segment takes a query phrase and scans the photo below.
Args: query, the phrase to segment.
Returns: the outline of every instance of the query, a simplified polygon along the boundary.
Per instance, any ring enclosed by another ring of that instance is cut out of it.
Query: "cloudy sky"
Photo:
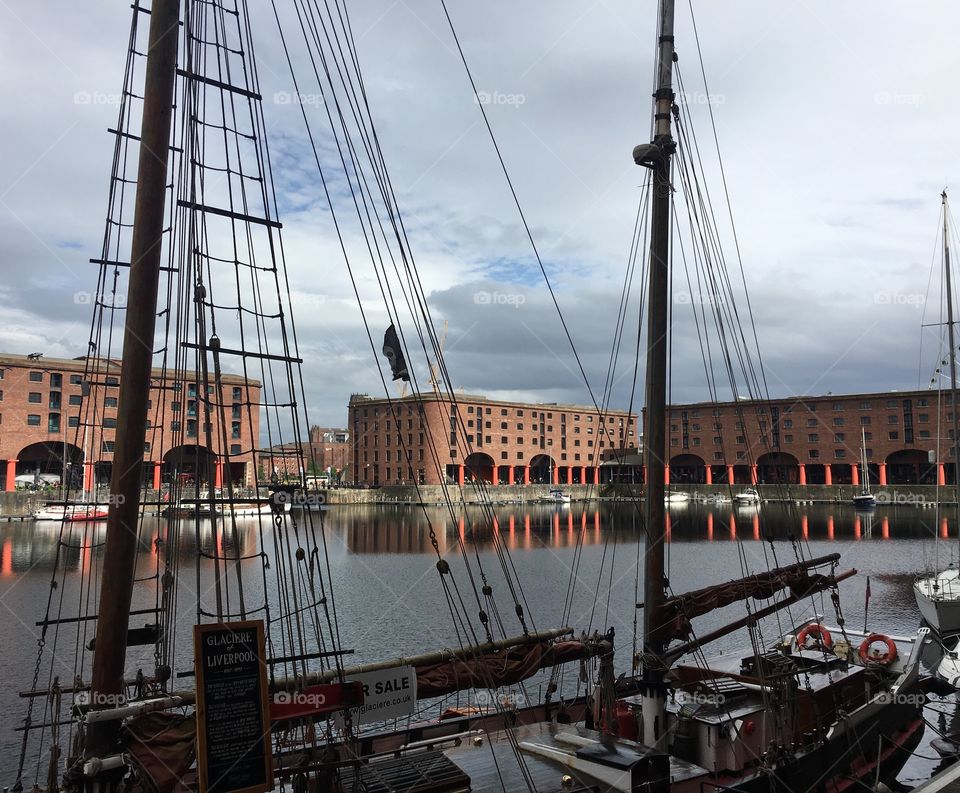
[[[775,3],[694,3],[709,91],[703,86],[687,3],[678,5],[677,44],[691,118],[697,129],[718,217],[726,217],[707,111],[713,109],[767,380],[773,395],[903,389],[928,384],[938,355],[938,330],[921,326],[940,321],[938,232],[940,190],[957,184],[959,106],[955,36],[960,11],[947,2],[928,2],[908,13],[895,3]],[[631,160],[632,146],[648,140],[656,3],[623,1],[527,2],[448,0],[450,11],[543,261],[595,392],[602,393],[643,173]],[[373,117],[435,320],[449,322],[445,356],[454,386],[472,393],[582,403],[588,395],[507,188],[438,0],[365,0],[351,3],[352,23]],[[33,3],[6,0],[0,4],[3,167],[0,171],[0,254],[7,275],[0,284],[0,349],[70,357],[84,353],[90,307],[74,297],[93,288],[97,271],[86,261],[100,252],[113,139],[105,131],[115,123],[130,11],[117,2]],[[341,426],[350,393],[384,391],[319,186],[269,3],[252,3],[259,70],[312,422]],[[706,399],[705,377],[692,327],[691,299],[675,302],[674,398]],[[347,202],[335,196],[371,329],[378,337],[389,322]],[[310,107],[326,171],[335,183],[336,162],[319,107]],[[614,402],[627,405],[629,376],[618,381]],[[737,267],[728,224],[722,226],[730,267]],[[621,349],[620,373],[632,366],[630,344]],[[428,366],[422,357],[412,362],[422,383]],[[676,274],[677,293],[697,294]]]

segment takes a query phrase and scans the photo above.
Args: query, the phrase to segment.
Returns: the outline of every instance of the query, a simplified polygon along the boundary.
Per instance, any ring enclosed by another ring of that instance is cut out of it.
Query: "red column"
[[[887,472],[886,463],[880,463],[878,467],[879,469],[879,486],[887,486]]]
[[[757,464],[753,464],[750,466],[751,472],[751,484],[755,486],[758,482],[757,469]]]
[[[601,470],[599,466],[594,467],[594,484],[600,484],[600,478]]]
[[[493,464],[491,472],[491,484],[495,486],[499,484],[499,465]]]
[[[84,491],[89,493],[93,491],[95,487],[95,464],[92,462],[83,462],[84,474]]]
[[[523,466],[523,485],[530,485],[530,466]]]
[[[851,466],[851,476],[852,478],[851,483],[855,486],[859,485],[859,465],[855,464]]]
[[[664,469],[664,484],[669,487],[670,484],[670,466],[665,464]]]
[[[215,480],[214,485],[215,489],[221,489],[223,486],[223,473],[224,465],[222,461],[218,461],[215,465]]]
[[[514,468],[512,465],[508,467],[508,485],[515,485],[515,473]],[[511,519],[512,522],[512,516]]]
[[[734,465],[727,465],[728,484],[734,484],[735,482]]]
[[[830,464],[824,464],[825,478],[825,485],[832,485],[832,470]]]
[[[162,461],[154,461],[153,466],[153,490],[159,490],[161,486],[161,481]]]
[[[807,485],[805,464],[800,463],[798,467],[799,467],[799,485]]]
[[[568,465],[567,470],[567,485],[573,485],[573,467]]]
[[[712,466],[708,464],[705,467],[705,484],[712,485]]]
[[[465,482],[465,468],[463,464],[459,464],[457,467],[457,485],[463,486]]]
[[[15,476],[16,478],[16,465],[18,461],[15,459],[7,460],[5,490],[8,491],[14,491],[16,488]]]
[[[937,462],[937,471],[938,485],[942,486],[946,484],[945,470],[945,466],[943,462]]]
[[[552,485],[559,485],[559,466],[554,466],[552,470]]]

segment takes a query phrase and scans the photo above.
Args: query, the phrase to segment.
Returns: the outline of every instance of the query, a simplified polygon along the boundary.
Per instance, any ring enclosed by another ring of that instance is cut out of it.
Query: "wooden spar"
[[[424,666],[454,660],[467,660],[481,657],[485,654],[528,644],[534,644],[572,635],[575,629],[567,627],[515,637],[508,638],[485,644],[468,646],[457,650],[449,649],[422,654],[405,658],[401,657],[386,661],[376,662],[347,668],[340,672],[334,669],[298,677],[277,678],[270,684],[271,691],[291,690],[304,686],[321,684],[363,673],[383,670],[405,665]],[[175,691],[170,696],[176,698],[181,705],[195,704],[195,691],[191,690]],[[591,654],[609,652],[610,644],[601,638],[593,644],[597,647]]]
[[[811,594],[833,586],[838,583],[857,574],[857,570],[854,569],[829,577],[803,594],[792,594],[780,601],[751,614],[745,616],[733,622],[670,650],[664,655],[664,661],[668,666],[684,655],[695,650],[704,645],[744,627],[754,625],[757,621],[798,602]]]
[[[764,577],[774,577],[786,574],[792,574],[838,562],[841,556],[838,552],[807,560],[804,560],[782,567],[772,569],[764,573]],[[694,594],[702,594],[714,589],[722,589],[741,582],[749,582],[757,578],[755,574],[702,589],[677,595],[670,601],[677,601]],[[645,608],[645,603],[638,603],[636,608]]]
[[[666,587],[664,558],[665,528],[664,483],[666,440],[666,403],[670,244],[671,156],[676,148],[671,136],[671,118],[674,96],[672,88],[672,68],[674,57],[674,0],[660,0],[653,142],[635,147],[633,154],[635,162],[652,170],[653,192],[651,203],[650,244],[647,319],[647,357],[646,370],[644,446],[643,456],[646,473],[644,515],[646,539],[644,573],[644,594],[643,647],[645,656],[660,656],[666,648],[668,640],[660,614]],[[661,664],[646,664],[642,672],[643,720],[642,742],[651,747],[658,747],[661,738],[666,732],[666,689]]]
[[[151,8],[136,196],[133,226],[115,446],[94,659],[91,679],[92,703],[116,703],[123,692],[127,634],[138,539],[139,503],[157,308],[157,296],[162,250],[167,172],[179,31],[180,0],[154,0]],[[103,755],[111,750],[118,725],[91,725],[86,750],[87,756]]]

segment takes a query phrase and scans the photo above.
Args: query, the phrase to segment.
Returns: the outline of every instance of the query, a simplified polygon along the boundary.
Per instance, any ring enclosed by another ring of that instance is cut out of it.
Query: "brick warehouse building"
[[[952,425],[953,413],[950,395],[931,391],[915,391],[838,395],[717,403],[670,405],[666,475],[669,483],[719,484],[723,483],[860,484],[863,477],[859,464],[863,431],[871,483],[882,485],[944,483],[953,481]]]
[[[615,468],[627,458],[635,463],[638,445],[636,415],[614,409],[599,415],[594,407],[494,400],[475,395],[449,395],[435,393],[389,400],[356,393],[350,398],[348,423],[352,442],[352,480],[359,485],[462,483],[476,479],[495,485],[540,483],[581,484],[609,481]]]
[[[119,362],[97,361],[102,374],[86,375],[87,360],[0,354],[0,461],[5,462],[4,489],[14,490],[18,477],[41,474],[65,475],[72,486],[88,489],[109,482],[116,427],[117,400],[121,373]],[[153,369],[150,387],[149,423],[145,438],[145,482],[156,488],[173,477],[221,486],[227,477],[238,484],[252,485],[254,452],[259,434],[259,409],[245,410],[260,403],[260,382],[223,374],[221,400],[216,400],[212,386],[207,386],[211,421],[205,421],[205,407],[196,382],[177,381],[160,369]],[[226,428],[220,429],[221,404]],[[229,453],[229,470],[222,454]]]

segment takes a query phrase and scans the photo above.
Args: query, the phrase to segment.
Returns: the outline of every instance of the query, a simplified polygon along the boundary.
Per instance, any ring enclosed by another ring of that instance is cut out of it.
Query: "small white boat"
[[[558,504],[567,504],[571,503],[571,496],[563,491],[562,489],[556,488],[550,490],[548,495],[540,497],[539,501],[547,503]]]
[[[960,572],[955,568],[949,568],[933,576],[917,579],[914,583],[915,598],[922,617],[938,634],[960,632]]]
[[[106,506],[68,505],[49,505],[34,512],[33,516],[36,521],[77,522],[106,520],[108,516],[108,510]]]
[[[687,503],[690,499],[689,494],[684,492],[669,492],[664,494],[664,500],[665,504],[674,504]]]
[[[943,644],[944,654],[935,671],[936,676],[943,680],[955,688],[960,687],[960,653],[958,653],[958,644],[960,644],[960,637],[956,636],[952,636],[944,639]]]
[[[761,498],[757,490],[753,488],[746,488],[735,496],[736,503],[739,505],[756,505],[761,502]]]

